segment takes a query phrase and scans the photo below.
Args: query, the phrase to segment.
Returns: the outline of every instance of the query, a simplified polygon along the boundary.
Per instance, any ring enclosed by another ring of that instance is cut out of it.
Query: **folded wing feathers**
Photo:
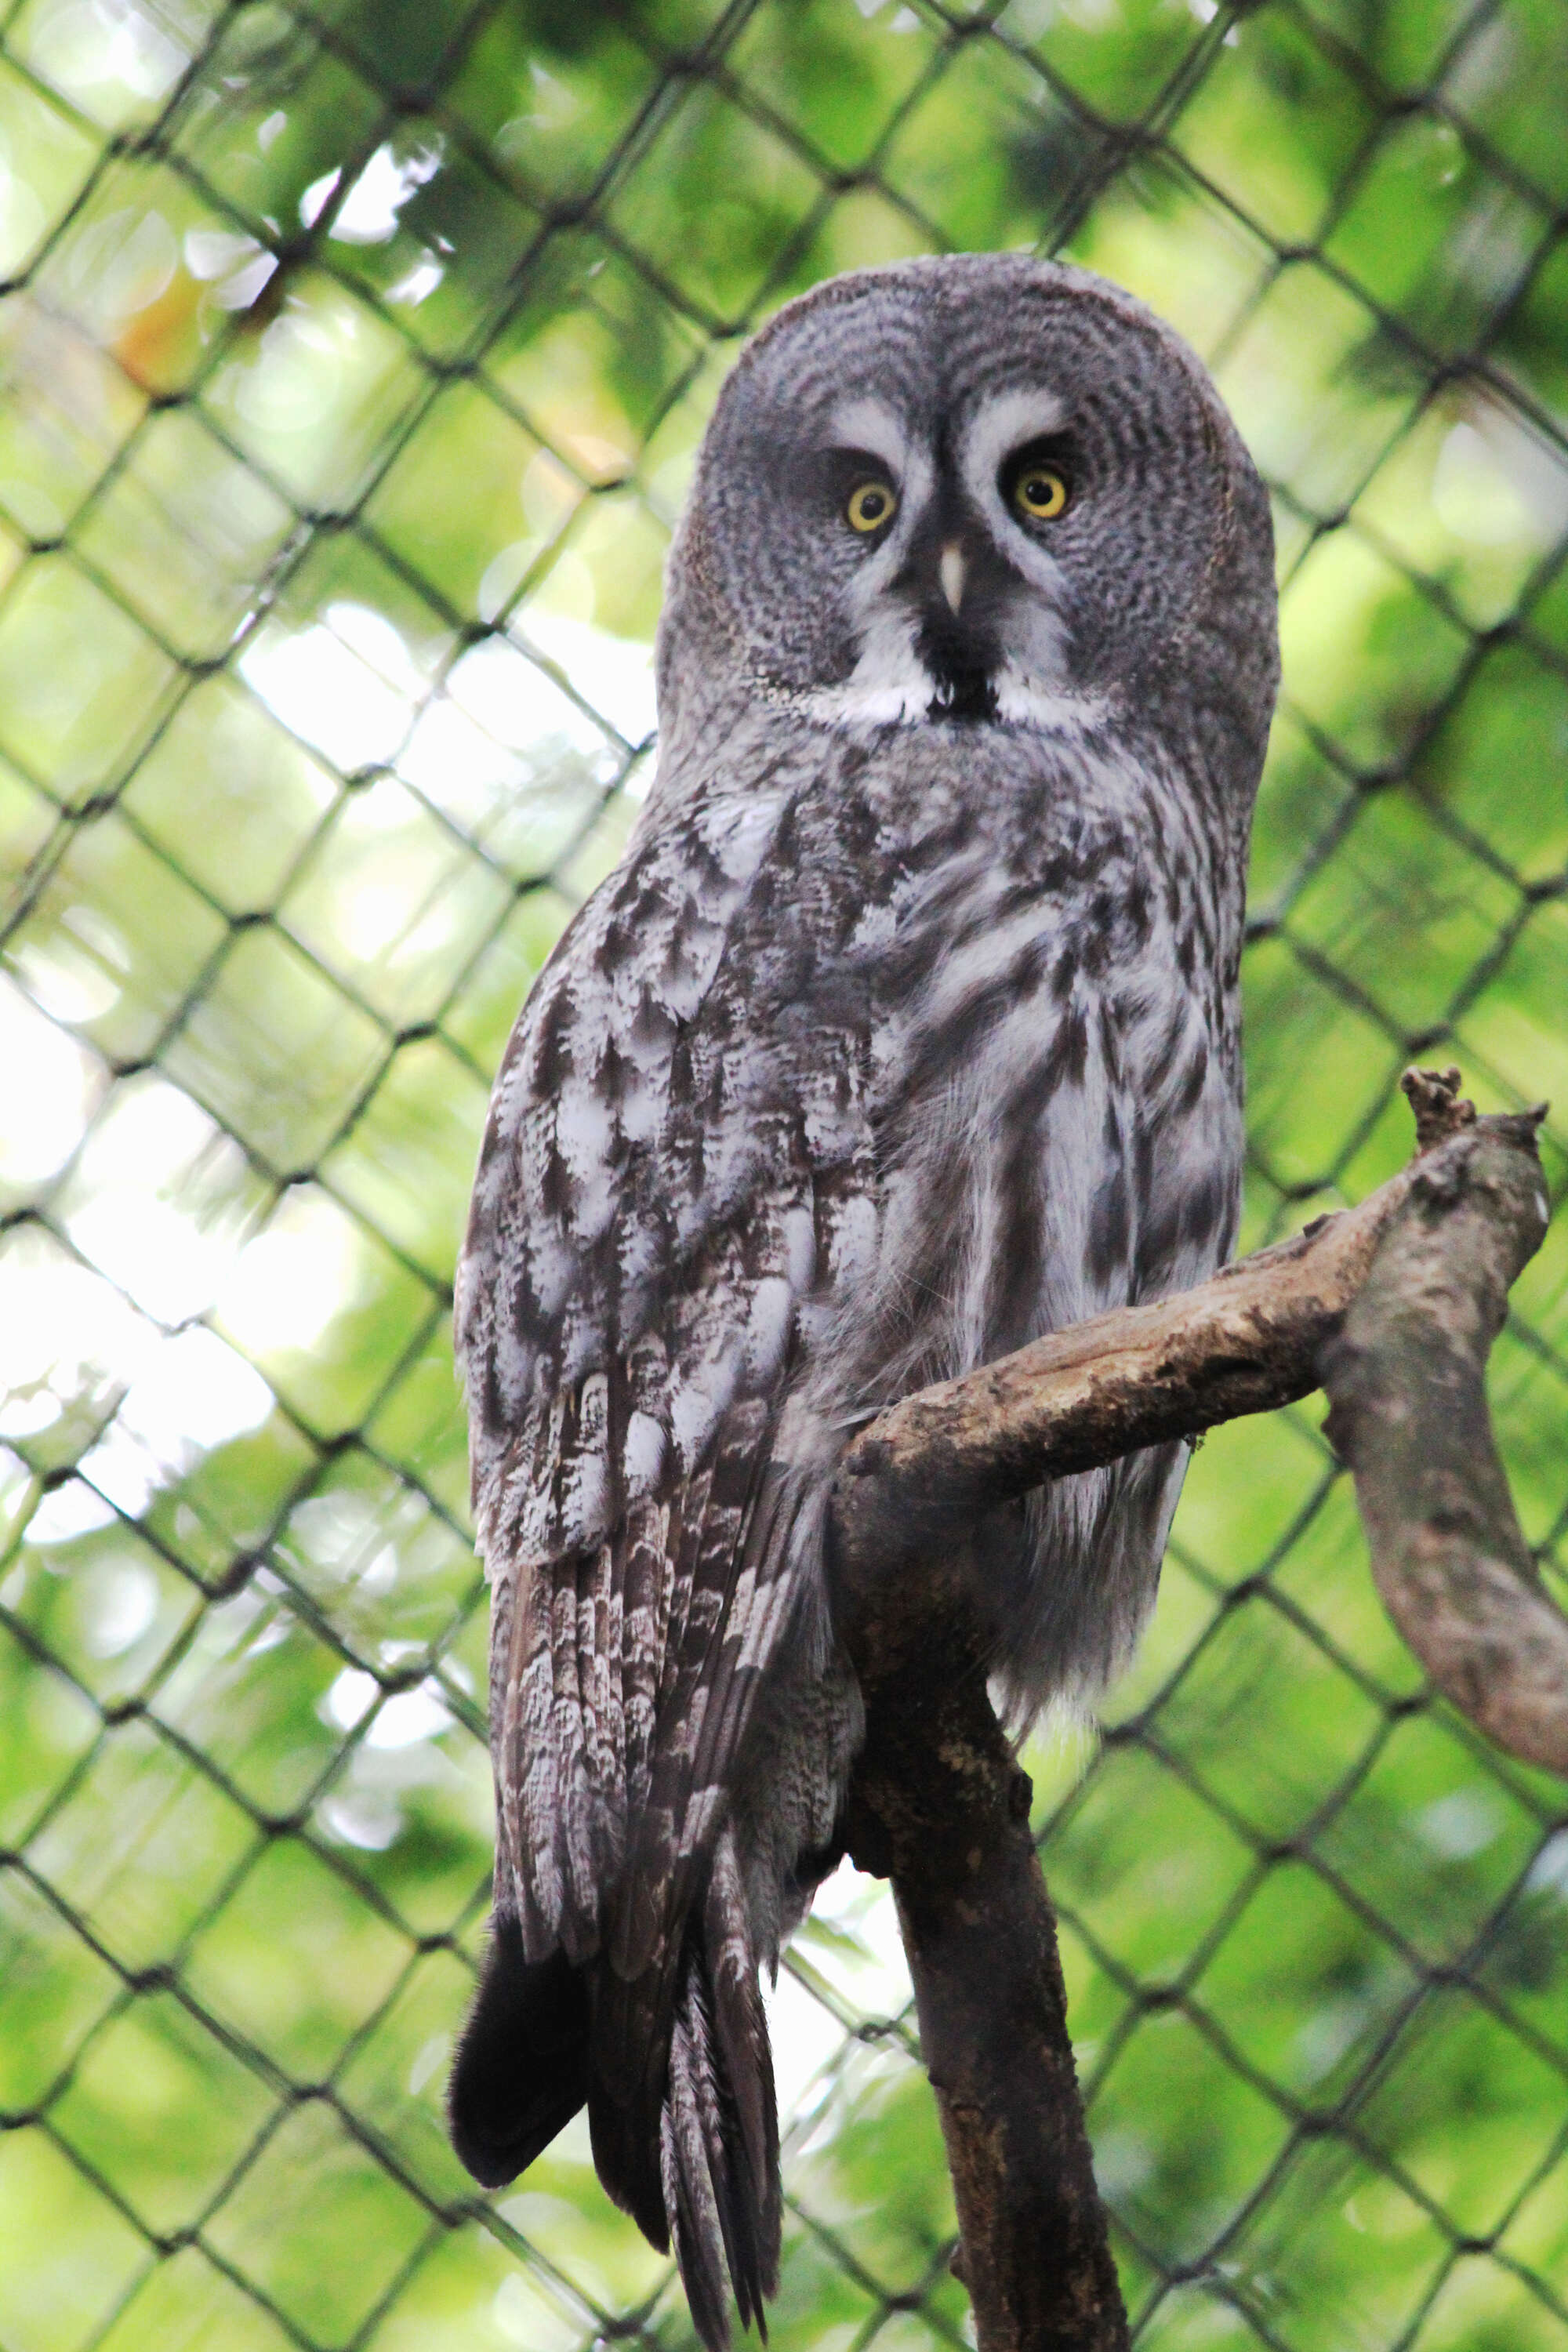
[[[667,1549],[670,1542],[672,1514],[670,1504],[647,1500],[636,1505],[629,1515],[624,1540],[624,1589],[622,1631],[622,1679],[626,1787],[628,1812],[635,1815],[646,1802],[655,1738],[656,1708],[668,1621],[670,1581],[666,1570]]]
[[[647,1965],[657,1941],[679,1930],[721,1816],[725,1772],[743,1725],[744,1709],[729,1705],[734,1658],[750,1643],[759,1595],[786,1565],[770,1550],[760,1564],[753,1535],[770,1414],[763,1400],[731,1406],[703,1486],[701,1519],[683,1521],[679,1582],[689,1595],[678,1639],[673,1606],[658,1712],[658,1738],[646,1798],[637,1811],[626,1859],[625,1891],[613,1948],[616,1967],[633,1977]]]
[[[729,2341],[726,2266],[743,2323],[757,2320],[776,2280],[780,2227],[777,2122],[771,2060],[738,1854],[725,1822],[725,1792],[755,1691],[789,1616],[798,1486],[770,1464],[772,1430],[788,1370],[784,1343],[726,1369],[689,1333],[671,1336],[711,1383],[715,1409],[694,1459],[675,1444],[679,1408],[664,1341],[639,1342],[628,1359],[539,1401],[484,1516],[495,1593],[493,1687],[500,1827],[498,1896],[510,1889],[529,1963],[561,1952],[594,1983],[590,2111],[602,2177],[657,2243],[668,2221],[701,2337],[715,2351]],[[764,1281],[784,1291],[773,1216],[753,1227],[729,1316]],[[701,1380],[686,1406],[701,1406]]]

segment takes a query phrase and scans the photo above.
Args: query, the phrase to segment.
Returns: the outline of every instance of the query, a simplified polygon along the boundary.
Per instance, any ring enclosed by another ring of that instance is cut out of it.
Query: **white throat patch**
[[[905,614],[881,611],[871,615],[854,670],[843,683],[813,690],[802,699],[813,716],[840,730],[927,722],[942,696],[942,686],[921,658],[915,646],[915,623]],[[1080,731],[1100,721],[1110,708],[1104,696],[1080,693],[1006,659],[994,676],[995,723],[1050,732]]]

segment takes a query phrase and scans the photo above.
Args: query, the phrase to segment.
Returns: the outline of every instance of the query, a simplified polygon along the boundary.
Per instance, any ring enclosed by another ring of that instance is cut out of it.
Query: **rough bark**
[[[1453,1073],[1407,1073],[1419,1156],[1366,1202],[1174,1298],[1100,1318],[902,1402],[861,1432],[845,1456],[832,1503],[837,1612],[867,1696],[868,1737],[850,1795],[849,1851],[860,1867],[891,1877],[948,2153],[980,2352],[1121,2352],[1128,2330],[1093,2178],[1066,2016],[1053,1915],[1027,1828],[1028,1788],[990,1708],[966,1529],[980,1514],[1061,1475],[1330,1387],[1331,1439],[1353,1469],[1380,1590],[1399,1629],[1445,1693],[1510,1751],[1568,1773],[1568,1622],[1545,1596],[1520,1530],[1490,1431],[1482,1383],[1487,1353],[1505,1315],[1507,1289],[1544,1234],[1547,1202],[1534,1139],[1541,1114],[1477,1119]]]
[[[1054,1918],[1029,1828],[1030,1786],[991,1709],[961,1560],[931,1574],[912,1574],[904,1589],[921,1597],[907,1612],[885,1605],[861,1625],[855,1647],[868,1705],[868,1735],[852,1791],[847,1841],[857,1866],[891,1879],[917,2002],[924,2059],[937,2099],[959,2220],[963,2255],[954,2263],[971,2294],[981,2352],[1125,2352],[1128,2327],[1094,2177],[1070,2040]]]
[[[1483,1383],[1488,1352],[1505,1318],[1508,1289],[1545,1234],[1549,1206],[1533,1146],[1534,1120],[1480,1122],[1462,1151],[1443,1150],[1418,1168],[1405,1211],[1384,1237],[1367,1279],[1322,1358],[1322,1379],[1331,1402],[1326,1433],[1352,1473],[1378,1589],[1394,1622],[1439,1688],[1491,1738],[1514,1756],[1568,1776],[1568,1621],[1548,1599],[1521,1528],[1493,1438]]]

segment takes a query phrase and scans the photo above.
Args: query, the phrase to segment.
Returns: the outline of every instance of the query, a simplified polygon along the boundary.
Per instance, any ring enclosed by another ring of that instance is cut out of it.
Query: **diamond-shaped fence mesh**
[[[469,1544],[449,1283],[490,1072],[527,984],[567,913],[614,860],[654,755],[648,652],[663,554],[704,417],[740,336],[787,294],[847,264],[951,246],[1060,248],[1147,296],[1206,356],[1275,493],[1287,681],[1258,820],[1247,988],[1251,1245],[1382,1180],[1408,1148],[1396,1074],[1411,1056],[1458,1060],[1484,1106],[1557,1098],[1543,1143],[1555,1206],[1568,1173],[1568,22],[1560,0],[1019,0],[967,10],[922,0],[21,0],[0,15],[0,779],[7,887],[0,999],[0,2352],[415,2352],[690,2343],[670,2271],[599,2196],[578,2126],[510,2194],[479,2198],[446,2147],[440,2099],[488,1895],[482,1586]],[[1219,1432],[1194,1462],[1151,1638],[1099,1735],[1049,1726],[1030,1752],[1095,2147],[1141,2347],[1520,2352],[1568,2346],[1568,1816],[1561,1786],[1504,1762],[1429,1696],[1373,1599],[1352,1502],[1307,1408]],[[846,1870],[786,1961],[773,2010],[785,2099],[788,2230],[776,2345],[897,2352],[966,2340],[948,2191],[888,1900]],[[1527,1531],[1560,1598],[1568,1564],[1568,1217],[1559,1215],[1493,1357],[1493,1401]]]

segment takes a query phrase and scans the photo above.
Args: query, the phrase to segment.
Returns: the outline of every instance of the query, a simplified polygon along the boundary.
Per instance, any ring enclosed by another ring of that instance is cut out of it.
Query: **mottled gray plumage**
[[[1234,1238],[1242,1141],[1237,985],[1247,831],[1277,675],[1270,528],[1262,488],[1201,365],[1139,303],[1084,272],[1005,255],[918,262],[839,278],[784,310],[745,350],[719,402],[670,564],[658,653],[660,768],[622,864],[572,923],[525,1006],[497,1083],[458,1286],[458,1342],[472,1419],[475,1506],[493,1588],[491,1719],[499,1811],[493,1951],[453,2084],[457,2144],[481,2180],[510,2179],[586,2097],[601,2178],[655,2242],[672,2236],[704,2341],[727,2338],[722,2255],[745,2318],[774,2283],[780,2209],[771,2064],[757,1983],[826,1868],[861,1719],[824,1590],[824,1503],[847,1435],[884,1403],[1068,1323],[1205,1276]],[[1058,1692],[1092,1692],[1124,1656],[1150,1607],[1183,1456],[1168,1448],[1056,1485],[987,1529],[997,1670],[1021,1717]]]

